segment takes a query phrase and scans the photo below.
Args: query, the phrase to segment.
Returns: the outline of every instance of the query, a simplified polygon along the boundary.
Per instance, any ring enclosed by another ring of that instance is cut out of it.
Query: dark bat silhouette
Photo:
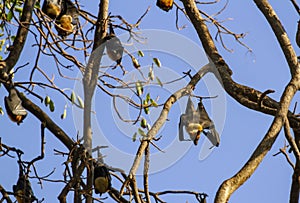
[[[117,65],[121,65],[121,64],[124,48],[119,38],[117,37],[116,36],[111,23],[109,25],[109,32],[105,39],[106,41],[105,43],[107,55],[109,56],[109,58],[117,63]]]
[[[31,203],[36,200],[38,199],[35,197],[29,181],[22,172],[19,175],[19,177],[16,185],[13,185],[13,189],[14,195],[17,200],[18,203]]]
[[[12,121],[17,123],[18,125],[23,122],[23,121],[27,115],[27,112],[22,105],[22,102],[17,93],[16,89],[12,88],[10,88],[9,91],[9,96],[4,98],[5,105],[6,111],[9,117]]]
[[[95,193],[98,194],[100,193],[100,197],[101,196],[103,192],[104,193],[110,190],[111,188],[111,178],[110,174],[108,170],[104,165],[99,165],[99,164],[95,166],[94,171],[94,185]]]

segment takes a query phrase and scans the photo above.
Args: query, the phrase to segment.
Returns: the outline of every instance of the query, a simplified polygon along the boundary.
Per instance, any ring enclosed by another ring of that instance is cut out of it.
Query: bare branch
[[[288,61],[291,62],[290,59],[294,62],[289,64],[293,78],[287,86],[281,98],[281,106],[275,108],[274,115],[277,114],[268,132],[243,168],[233,177],[225,181],[220,187],[214,202],[227,202],[234,191],[250,177],[261,162],[275,141],[280,130],[284,123],[285,116],[288,114],[288,108],[290,104],[290,100],[298,89],[299,85],[299,73],[296,71],[297,63],[293,63],[297,60],[297,58],[292,49],[288,49],[290,43],[285,32],[281,33],[282,37],[276,35],[281,44],[285,46],[283,49],[285,53],[289,52],[290,56],[293,55],[293,57],[288,57]],[[253,109],[257,109],[257,103],[259,97],[255,98],[256,104],[250,106],[246,98],[250,98],[252,93],[259,95],[262,94],[251,88],[234,83],[231,78],[231,71],[228,66],[219,54],[215,46],[211,36],[195,3],[193,0],[183,0],[184,7],[196,30],[206,52],[216,66],[220,74],[225,90],[240,103]],[[273,11],[272,13],[272,17],[278,19]],[[276,21],[275,25],[281,26],[281,24]],[[237,92],[246,94],[238,95]],[[246,89],[252,89],[251,93]],[[267,5],[268,8],[271,8]]]
[[[147,203],[151,203],[151,201],[149,193],[149,179],[148,175],[149,171],[150,155],[150,147],[148,142],[148,146],[146,148],[145,152],[144,169],[143,180],[144,178],[144,188],[146,200]]]
[[[15,65],[17,63],[23,49],[27,36],[29,30],[30,22],[32,17],[32,13],[34,8],[35,0],[26,0],[24,4],[24,8],[20,20],[20,25],[18,29],[18,31],[12,46],[14,47],[10,52],[8,57],[5,60],[6,66],[4,71],[7,73],[11,72],[10,71]]]
[[[284,54],[290,69],[291,75],[295,75],[295,72],[299,69],[298,64],[298,59],[296,54],[293,48],[286,32],[277,15],[272,7],[268,2],[267,0],[254,0],[257,6],[264,15],[266,19],[270,25],[277,39]]]

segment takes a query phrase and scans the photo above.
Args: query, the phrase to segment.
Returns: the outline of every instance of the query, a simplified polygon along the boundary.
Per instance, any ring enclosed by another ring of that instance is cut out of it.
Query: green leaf
[[[55,108],[55,107],[54,103],[51,99],[49,103],[49,108],[51,112],[54,112]]]
[[[137,82],[136,83],[136,89],[138,96],[141,96],[143,93],[143,86],[141,82],[139,81]]]
[[[14,41],[16,37],[17,36],[13,35],[10,37],[12,41]]]
[[[138,52],[138,56],[143,57],[144,57],[144,53],[140,50]]]
[[[147,126],[147,122],[145,118],[142,118],[140,125],[142,128],[146,128]]]
[[[23,8],[18,6],[16,6],[15,9],[16,12],[22,13],[23,12]]]
[[[140,128],[138,128],[138,132],[141,136],[146,137],[146,133]]]
[[[150,67],[149,71],[148,76],[151,81],[153,81],[155,77],[154,72],[152,67]]]
[[[155,107],[158,107],[158,105],[155,100],[151,99],[150,98],[151,105]]]
[[[149,114],[150,112],[150,111],[149,107],[144,107],[144,110],[145,114]],[[143,102],[143,106],[148,106],[148,103],[145,99]]]
[[[72,104],[74,104],[76,99],[76,96],[74,91],[72,91],[71,96],[71,100]]]
[[[12,11],[9,11],[7,15],[7,21],[9,21],[10,22],[13,16],[13,15]]]
[[[40,3],[41,2],[37,1],[34,6],[34,8],[39,8],[37,9],[41,8]]]
[[[137,137],[137,133],[135,132],[132,138],[132,141],[135,142]]]
[[[46,96],[44,100],[44,103],[46,107],[49,105],[51,100],[49,96]]]
[[[147,103],[150,101],[151,97],[150,98],[150,93],[147,93],[146,98]]]
[[[158,83],[161,87],[163,87],[163,83],[161,81],[157,76],[156,79]]]
[[[63,114],[61,114],[61,119],[65,119],[67,115],[67,109],[65,108],[63,112]]]
[[[159,59],[157,58],[153,58],[154,63],[159,67],[161,67],[161,63]]]
[[[133,65],[136,69],[139,69],[140,67],[140,65],[137,59],[133,56],[131,57]]]
[[[1,106],[0,109],[0,114],[3,115],[4,115],[4,112]]]
[[[80,107],[80,108],[84,108],[84,103],[80,96],[77,96],[77,100]]]

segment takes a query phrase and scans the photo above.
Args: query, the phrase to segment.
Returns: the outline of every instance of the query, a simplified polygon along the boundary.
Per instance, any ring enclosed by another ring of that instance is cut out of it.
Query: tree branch
[[[4,70],[7,74],[13,68],[18,61],[19,58],[23,49],[27,36],[29,29],[30,23],[32,16],[32,14],[36,0],[26,0],[24,4],[23,11],[20,20],[20,25],[18,29],[17,34],[13,43],[13,48],[10,52],[8,56],[5,60],[5,68]]]
[[[293,120],[295,119],[288,110],[290,101],[299,87],[299,71],[297,71],[297,63],[294,62],[298,58],[294,55],[294,51],[290,48],[289,41],[285,32],[279,28],[278,32],[284,36],[280,37],[278,33],[276,35],[281,45],[286,47],[282,48],[285,55],[290,66],[290,70],[293,78],[292,79],[286,88],[281,98],[280,104],[268,97],[265,98],[264,108],[260,110],[258,102],[262,94],[262,93],[252,88],[235,83],[231,77],[232,73],[228,66],[219,54],[217,50],[207,27],[194,1],[195,0],[182,0],[187,14],[194,26],[201,41],[205,51],[216,66],[225,90],[230,95],[240,103],[249,108],[276,116],[269,130],[248,161],[240,171],[233,177],[224,182],[220,187],[214,202],[227,202],[233,192],[251,176],[263,159],[275,141],[284,121],[285,116],[289,113],[290,122],[295,126],[299,126],[298,120]],[[275,15],[274,19],[278,19]],[[273,23],[277,25],[279,23]]]
[[[277,15],[267,0],[254,0],[254,1],[267,20],[271,27],[277,39],[284,54],[286,60],[289,66],[292,76],[295,72],[298,66],[298,59],[286,32]]]
[[[89,61],[84,73],[83,81],[84,93],[84,116],[83,120],[84,120],[83,132],[84,146],[90,155],[92,155],[92,133],[91,118],[92,96],[93,98],[95,88],[97,84],[99,68],[100,68],[100,63],[104,50],[104,46],[100,46],[104,42],[104,38],[106,35],[107,26],[108,12],[109,0],[101,0],[99,6],[99,11],[97,20],[96,25],[96,29],[94,37],[94,42],[93,51],[89,59]],[[93,177],[92,170],[87,170],[87,181],[88,193],[86,201],[88,203],[92,203],[93,199],[92,198],[92,193]],[[92,161],[90,161],[89,164],[90,169],[93,169]]]
[[[187,86],[179,90],[174,93],[168,98],[164,104],[163,108],[158,118],[155,122],[152,127],[148,132],[145,140],[142,141],[137,151],[136,156],[129,173],[127,179],[122,186],[120,192],[122,196],[123,192],[123,191],[126,185],[134,179],[137,170],[140,164],[140,162],[147,146],[149,141],[153,139],[164,124],[168,116],[168,114],[172,106],[176,101],[182,97],[190,94],[194,88],[195,86],[204,75],[209,72],[214,70],[213,69],[212,64],[209,63],[203,67],[193,76],[191,80]],[[139,188],[133,188],[134,192],[135,191]],[[133,185],[134,186],[137,184]]]
[[[43,123],[45,123],[45,127],[51,132],[70,150],[73,148],[74,142],[70,138],[58,125],[54,123],[50,117],[35,104],[28,99],[22,94],[17,94],[19,95],[21,100],[22,100],[22,106],[30,112],[36,117]]]
[[[296,160],[295,169],[292,177],[292,181],[290,193],[290,203],[298,203],[299,199],[300,183],[300,160],[297,156],[297,154],[295,154]],[[296,145],[299,152],[300,146],[300,128],[296,129],[293,129],[295,138]]]

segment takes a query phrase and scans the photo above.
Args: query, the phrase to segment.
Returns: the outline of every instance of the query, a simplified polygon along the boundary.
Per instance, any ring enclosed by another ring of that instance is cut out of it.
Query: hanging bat
[[[200,138],[201,131],[202,131],[214,146],[219,146],[220,140],[219,135],[214,126],[214,124],[210,118],[209,117],[205,109],[201,100],[198,104],[198,106],[197,110],[195,110],[193,102],[192,102],[190,97],[189,97],[185,113],[181,115],[179,125],[179,139],[180,141],[184,141],[184,135],[183,128],[185,125],[185,130],[189,135],[191,140],[193,140],[194,144],[197,145]],[[206,130],[208,131],[203,131]]]
[[[64,38],[74,32],[76,27],[78,24],[78,19],[79,13],[75,5],[69,0],[62,0],[62,10],[60,14],[57,18],[55,22],[55,27],[58,33],[58,35]]]
[[[179,140],[181,141],[185,141],[184,136],[183,128],[184,126],[186,131],[189,135],[191,140],[193,140],[194,144],[197,145],[200,138],[200,135],[203,130],[203,127],[200,122],[200,116],[199,111],[197,111],[195,110],[193,102],[192,102],[190,97],[189,96],[186,108],[185,113],[180,116],[179,129]]]
[[[35,201],[36,199],[36,198],[33,193],[30,182],[29,181],[24,175],[20,175],[16,185],[13,185],[13,189],[14,195],[16,198],[18,203],[31,203]]]
[[[206,111],[201,99],[200,100],[198,104],[198,108],[197,111],[199,112],[200,116],[200,122],[203,128],[203,130],[205,129],[209,131],[203,131],[204,134],[210,141],[214,146],[218,147],[220,142],[220,137],[216,129],[215,128],[214,122],[210,119]]]
[[[22,105],[22,102],[18,95],[17,90],[13,88],[10,88],[9,91],[9,96],[4,98],[4,100],[6,111],[9,117],[12,121],[18,123],[16,124],[20,125],[26,117],[27,116],[27,112]]]
[[[157,0],[156,5],[161,9],[167,12],[172,9],[173,5],[173,0]]]
[[[99,165],[99,164],[95,166],[94,171],[94,189],[96,194],[99,194],[100,192],[100,196],[104,193],[110,190],[111,188],[111,178],[110,174],[108,170],[104,165]]]
[[[111,60],[115,61],[118,64],[115,66],[121,65],[122,58],[124,49],[120,40],[115,34],[112,24],[110,22],[109,27],[109,32],[105,39],[107,41],[105,42],[106,50],[107,54]]]
[[[58,30],[57,31],[59,36],[64,37],[68,36],[68,35],[72,34],[72,33],[74,30],[74,25],[72,23],[73,19],[72,16],[68,15],[63,15],[63,17],[62,15],[58,21],[56,21],[60,24],[59,25],[54,27]]]
[[[58,17],[61,11],[61,0],[44,0],[42,8],[42,11],[52,19],[54,19]]]

